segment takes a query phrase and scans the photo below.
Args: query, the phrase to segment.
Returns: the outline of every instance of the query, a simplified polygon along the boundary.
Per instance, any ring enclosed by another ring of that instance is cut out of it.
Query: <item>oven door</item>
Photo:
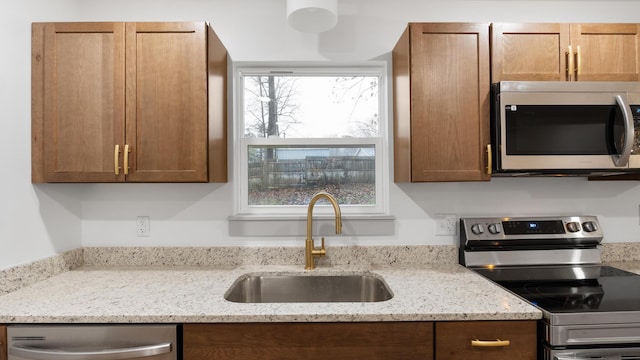
[[[623,84],[619,90],[612,86],[604,86],[605,90],[592,84],[568,84],[529,82],[522,83],[516,82],[520,87],[502,89],[494,98],[494,139],[498,143],[497,164],[497,171],[508,171],[525,172],[529,171],[556,172],[562,170],[567,172],[624,171],[629,170],[629,165],[640,168],[640,157],[635,159],[640,141],[636,139],[636,130],[634,124],[634,113],[640,114],[640,92],[635,93],[623,89]]]

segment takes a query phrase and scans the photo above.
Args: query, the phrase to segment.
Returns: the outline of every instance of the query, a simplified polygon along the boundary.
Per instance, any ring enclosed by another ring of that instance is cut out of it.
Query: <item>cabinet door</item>
[[[574,52],[576,77],[578,81],[640,81],[640,37],[639,33],[640,25],[636,24],[571,24],[571,44]]]
[[[183,360],[209,360],[220,359],[235,360],[276,359],[280,360],[360,359],[374,360],[378,359],[429,360],[433,358],[433,324],[428,322],[387,323],[271,323],[249,324],[185,324],[183,328]]]
[[[411,24],[409,33],[410,71],[410,174],[412,182],[437,181],[466,181],[489,180],[487,147],[489,143],[489,24],[443,24]],[[405,121],[397,117],[396,121]]]
[[[496,82],[510,80],[516,81],[520,80],[533,81],[562,81],[569,80],[570,73],[567,68],[567,60],[569,60],[568,48],[570,39],[568,24],[561,24],[549,23],[543,24],[493,23],[491,27],[491,53],[492,69],[491,82]]]
[[[536,321],[464,321],[460,322],[436,322],[435,327],[436,336],[435,347],[435,360],[455,359],[476,360],[511,360],[515,359],[522,360],[535,360],[537,356],[537,350],[536,333],[537,325]],[[483,341],[490,344],[498,340],[509,341],[509,346],[473,346],[472,341]]]
[[[126,181],[141,182],[203,182],[208,180],[207,167],[208,136],[207,119],[207,68],[206,23],[126,23],[126,143],[129,147],[129,173]]]
[[[124,142],[124,25],[120,23],[34,23],[32,30],[32,181],[37,182],[105,182],[124,181],[124,175],[115,175],[115,146]]]
[[[6,326],[0,326],[0,360],[7,360],[7,341],[6,330]]]

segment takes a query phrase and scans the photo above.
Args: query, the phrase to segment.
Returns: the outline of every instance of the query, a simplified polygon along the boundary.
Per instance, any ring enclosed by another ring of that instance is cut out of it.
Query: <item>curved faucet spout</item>
[[[342,228],[341,213],[339,205],[336,199],[330,194],[326,192],[317,192],[311,199],[308,206],[307,219],[307,232],[305,246],[305,269],[311,270],[315,268],[314,258],[317,257],[325,256],[326,252],[324,242],[324,237],[322,237],[322,243],[320,248],[316,248],[312,236],[312,225],[313,209],[317,201],[323,198],[329,201],[333,207],[335,216],[335,230],[336,234],[342,234]]]

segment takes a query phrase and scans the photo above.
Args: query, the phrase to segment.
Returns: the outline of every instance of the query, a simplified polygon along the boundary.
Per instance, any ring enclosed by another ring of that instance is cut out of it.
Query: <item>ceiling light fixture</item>
[[[293,28],[299,31],[309,33],[316,33],[328,31],[336,25],[338,17],[337,10],[337,0],[287,0],[287,17],[289,25]]]

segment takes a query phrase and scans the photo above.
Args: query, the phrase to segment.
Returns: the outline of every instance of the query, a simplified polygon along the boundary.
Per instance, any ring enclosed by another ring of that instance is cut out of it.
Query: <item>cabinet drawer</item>
[[[381,323],[295,323],[217,324],[185,324],[183,330],[183,360],[207,360],[223,359],[232,360],[275,359],[280,360],[349,359],[386,360],[390,359],[417,360],[431,360],[433,355],[433,324],[429,322],[385,322]]]
[[[473,360],[477,359],[498,360],[502,359],[509,360],[517,359],[521,360],[536,360],[536,332],[537,326],[535,321],[466,321],[462,322],[436,322],[435,327],[436,338],[435,345],[435,360],[456,359]],[[472,340],[494,341],[498,339],[510,341],[508,346],[472,346]]]

